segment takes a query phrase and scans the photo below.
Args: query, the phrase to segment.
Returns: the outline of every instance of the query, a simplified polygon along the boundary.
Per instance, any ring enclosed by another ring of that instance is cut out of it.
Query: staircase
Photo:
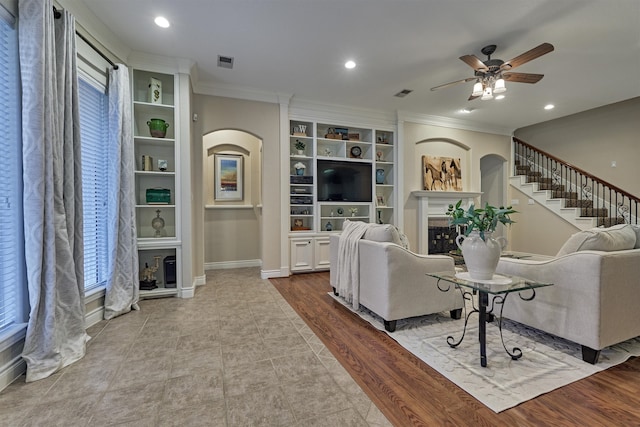
[[[514,137],[514,174],[510,179],[510,184],[565,220],[582,230],[600,226],[607,227],[617,224],[632,223],[637,224],[640,199],[620,189]]]

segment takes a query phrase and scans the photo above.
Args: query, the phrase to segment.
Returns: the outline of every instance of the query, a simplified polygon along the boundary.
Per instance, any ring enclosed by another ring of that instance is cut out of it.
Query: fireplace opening
[[[447,254],[458,249],[456,241],[458,234],[455,227],[450,227],[448,223],[448,218],[438,218],[430,217],[428,220],[428,254]]]

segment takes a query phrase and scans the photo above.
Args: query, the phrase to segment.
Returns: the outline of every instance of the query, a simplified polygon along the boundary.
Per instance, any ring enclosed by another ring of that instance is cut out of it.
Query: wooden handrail
[[[602,185],[623,195],[632,200],[634,200],[640,203],[640,198],[631,194],[624,190],[597,177],[586,171],[552,155],[519,139],[520,138],[513,137],[513,141],[526,147],[543,155],[548,158],[557,162],[564,166],[568,167],[590,179]]]

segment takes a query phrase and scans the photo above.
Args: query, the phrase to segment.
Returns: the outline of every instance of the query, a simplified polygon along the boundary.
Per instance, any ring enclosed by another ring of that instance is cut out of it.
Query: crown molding
[[[189,74],[191,77],[196,67],[194,61],[182,58],[161,56],[136,51],[132,51],[128,58],[128,63],[131,67],[145,69],[170,74],[176,73]]]
[[[374,126],[380,128],[395,129],[397,124],[396,116],[393,111],[387,111],[352,107],[341,105],[321,103],[308,100],[299,100],[294,98],[291,102],[289,111],[290,115],[299,119],[315,121],[321,120],[333,123],[337,123],[354,126]]]
[[[439,116],[427,115],[404,111],[398,111],[398,115],[397,117],[398,123],[405,122],[410,122],[420,124],[438,126],[450,128],[494,134],[512,136],[515,129],[511,128],[486,125],[470,121],[462,120]]]
[[[221,84],[214,84],[206,82],[194,82],[194,93],[205,95],[217,96],[230,98],[278,104],[285,98],[291,98],[291,96],[284,93],[278,93],[258,90],[251,88],[225,85]]]

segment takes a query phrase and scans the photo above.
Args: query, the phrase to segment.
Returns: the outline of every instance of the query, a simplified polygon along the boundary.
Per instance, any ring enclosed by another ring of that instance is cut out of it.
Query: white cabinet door
[[[324,270],[329,269],[330,265],[329,237],[323,237],[319,238],[314,238],[314,259],[315,257],[314,268],[316,270]]]
[[[291,268],[291,272],[311,271],[313,270],[314,252],[313,241],[312,237],[307,239],[291,239],[290,244]]]

